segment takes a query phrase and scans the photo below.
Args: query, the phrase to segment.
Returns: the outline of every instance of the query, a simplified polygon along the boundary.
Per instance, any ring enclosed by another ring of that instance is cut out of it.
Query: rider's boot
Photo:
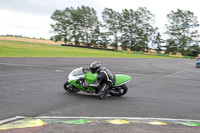
[[[107,93],[109,86],[106,84],[105,83],[98,93],[98,96],[101,98],[99,99],[103,99],[107,94]]]
[[[98,95],[100,99],[106,98],[104,97],[106,96],[105,93],[103,93],[99,92]]]

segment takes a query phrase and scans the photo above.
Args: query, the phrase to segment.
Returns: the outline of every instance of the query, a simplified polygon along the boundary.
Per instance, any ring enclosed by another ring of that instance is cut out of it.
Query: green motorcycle
[[[94,74],[89,71],[85,68],[84,67],[80,67],[75,69],[70,73],[68,77],[68,81],[65,82],[63,88],[68,92],[72,93],[76,93],[80,91],[86,92],[89,93],[97,93],[98,91],[98,89],[96,88],[88,87],[84,87],[84,84],[93,83],[95,82],[97,78],[97,74]],[[130,81],[131,79],[132,78],[128,75],[115,74],[115,83],[113,87],[109,89],[108,95],[109,93],[112,96],[121,96],[127,93],[128,89],[126,85],[126,83]]]

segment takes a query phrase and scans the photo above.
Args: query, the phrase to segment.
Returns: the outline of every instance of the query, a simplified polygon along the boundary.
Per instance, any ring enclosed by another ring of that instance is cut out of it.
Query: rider
[[[98,97],[99,95],[102,100],[106,95],[108,91],[115,83],[114,75],[106,68],[105,67],[101,67],[101,65],[99,61],[95,61],[91,63],[89,68],[90,70],[93,74],[96,73],[97,73],[97,81],[96,79],[95,83],[89,84],[88,86],[96,88],[98,88],[99,91],[97,91],[98,93]]]

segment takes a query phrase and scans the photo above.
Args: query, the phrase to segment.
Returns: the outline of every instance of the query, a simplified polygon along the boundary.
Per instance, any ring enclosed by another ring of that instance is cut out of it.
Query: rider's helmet
[[[94,73],[98,72],[101,66],[101,65],[99,61],[95,61],[90,64],[90,68],[88,69],[90,69],[92,73]]]

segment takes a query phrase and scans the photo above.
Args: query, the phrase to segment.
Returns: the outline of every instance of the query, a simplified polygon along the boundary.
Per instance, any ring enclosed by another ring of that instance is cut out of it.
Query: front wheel
[[[128,90],[128,88],[125,84],[117,87],[115,87],[112,89],[111,90],[109,93],[111,96],[118,96],[118,97],[126,94]]]
[[[80,91],[79,89],[75,87],[67,81],[66,81],[63,86],[65,90],[71,93],[76,93]]]

